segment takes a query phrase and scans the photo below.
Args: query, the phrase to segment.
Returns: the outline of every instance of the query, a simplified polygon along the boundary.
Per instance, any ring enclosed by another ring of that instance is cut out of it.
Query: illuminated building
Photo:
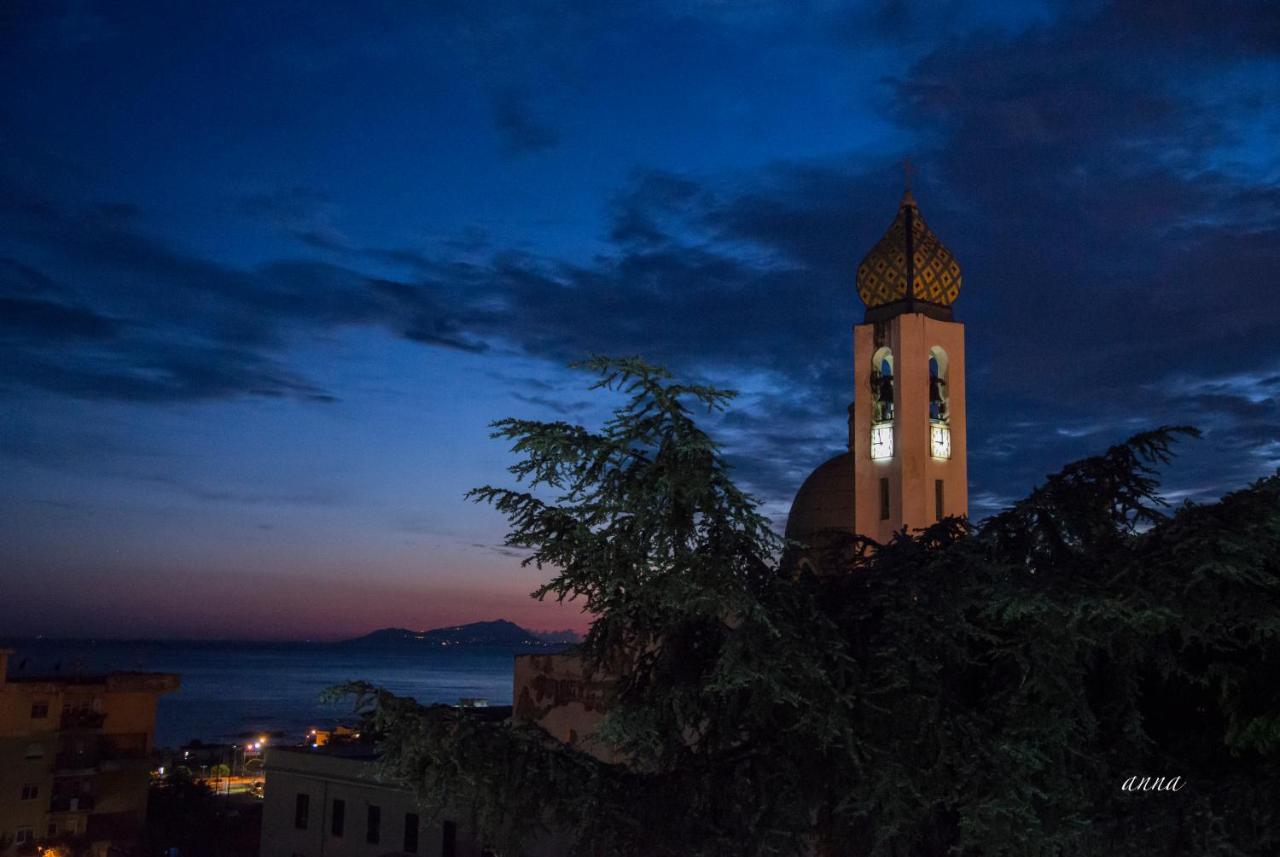
[[[920,529],[948,516],[965,516],[968,510],[964,340],[964,327],[953,319],[952,305],[960,292],[961,272],[957,261],[924,221],[908,189],[889,228],[857,268],[856,288],[867,309],[863,322],[853,327],[854,400],[848,411],[848,450],[818,467],[805,481],[793,501],[785,535],[802,546],[785,557],[791,568],[830,572],[837,556],[831,549],[855,533],[882,543],[904,528]],[[612,762],[611,754],[591,739],[606,714],[608,676],[584,677],[580,659],[573,654],[539,655],[517,656],[514,678],[514,720],[538,725],[558,739]]]
[[[177,674],[121,672],[90,676],[8,676],[9,649],[0,649],[0,849],[31,850],[33,844],[71,838],[89,845],[95,855],[105,855],[110,847],[134,840],[144,821],[150,775],[150,758],[158,697],[179,687]]]
[[[786,530],[787,537],[806,546],[790,560],[821,574],[835,559],[827,549],[853,533],[884,543],[897,531],[922,529],[945,517],[968,515],[964,326],[953,319],[952,305],[960,292],[961,274],[957,261],[922,219],[917,204],[908,189],[891,226],[858,267],[855,285],[867,309],[863,322],[853,327],[854,399],[848,414],[848,450],[822,464],[806,479],[793,501]]]

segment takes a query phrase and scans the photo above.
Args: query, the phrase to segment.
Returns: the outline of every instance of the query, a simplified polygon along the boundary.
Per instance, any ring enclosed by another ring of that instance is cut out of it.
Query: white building
[[[421,855],[425,857],[483,857],[488,853],[465,836],[456,820],[444,818],[429,822],[408,788],[378,781],[376,756],[371,746],[360,744],[332,744],[317,748],[295,747],[271,747],[265,755],[266,780],[260,857],[388,857],[392,855]]]

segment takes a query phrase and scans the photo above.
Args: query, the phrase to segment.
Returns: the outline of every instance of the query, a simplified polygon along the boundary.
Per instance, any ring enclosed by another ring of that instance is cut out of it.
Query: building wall
[[[563,743],[592,754],[606,762],[619,762],[616,756],[594,739],[594,734],[606,717],[610,678],[602,675],[587,677],[580,657],[571,653],[552,654],[525,654],[516,656],[513,679],[513,721],[522,724],[535,724]]]
[[[272,747],[266,752],[265,769],[266,777],[260,857],[378,857],[411,853],[428,857],[446,857],[444,825],[448,818],[428,822],[427,813],[418,808],[414,794],[406,788],[378,781],[376,762],[369,758],[344,758],[322,749]],[[480,857],[483,850],[465,836],[462,826],[455,822],[455,857]],[[404,851],[406,814],[418,814],[418,850]],[[380,842],[367,842],[368,810],[371,805],[380,810]],[[344,802],[344,823],[341,835],[333,833],[334,800]],[[295,824],[298,795],[307,796],[308,811],[305,826]]]
[[[46,758],[31,760],[26,759],[26,750],[29,744],[27,737],[10,735],[0,739],[0,843],[11,842],[19,829],[28,829],[41,836],[46,832],[49,803],[53,780],[51,766]],[[36,799],[22,800],[23,787],[33,785],[37,790]]]
[[[113,829],[138,829],[144,821],[149,782],[149,762],[158,695],[178,689],[178,676],[166,674],[118,673],[91,678],[58,677],[12,680],[6,675],[4,655],[0,655],[0,842],[12,843],[18,830],[29,830],[36,840],[66,833],[82,834],[106,823]],[[34,797],[23,799],[24,788],[36,790]],[[103,849],[112,839],[107,836],[99,841]]]
[[[854,326],[854,370],[855,386],[853,442],[857,532],[884,543],[898,530],[924,528],[935,522],[935,480],[943,480],[944,491],[943,516],[968,514],[964,338],[963,324],[935,319],[919,313],[901,314],[881,323],[885,334],[884,343],[892,350],[894,362],[894,450],[892,458],[879,462],[871,459],[872,397],[869,382],[873,356],[880,346],[876,342],[875,323]],[[951,456],[946,460],[933,459],[930,451],[929,386],[929,350],[937,345],[945,350],[949,364],[947,370]],[[888,519],[881,519],[880,479],[889,479],[890,511]]]

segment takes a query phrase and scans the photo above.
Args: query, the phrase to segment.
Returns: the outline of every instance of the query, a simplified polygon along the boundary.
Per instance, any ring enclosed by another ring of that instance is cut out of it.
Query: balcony
[[[101,751],[103,758],[112,760],[145,759],[149,758],[149,734],[144,732],[137,733],[119,733],[102,736],[100,743]]]
[[[101,729],[105,723],[106,713],[82,709],[72,709],[62,711],[60,722],[60,729],[66,731],[89,731]]]
[[[96,750],[78,753],[70,752],[59,753],[55,758],[54,771],[55,775],[80,774],[86,774],[96,772],[100,765],[101,757]]]
[[[73,796],[53,796],[50,801],[49,813],[83,812],[91,811],[95,804],[94,797],[89,794],[80,794]]]
[[[54,772],[61,775],[94,773],[98,771],[130,769],[149,765],[149,736],[145,733],[121,733],[101,736],[80,736],[64,739],[55,757]]]

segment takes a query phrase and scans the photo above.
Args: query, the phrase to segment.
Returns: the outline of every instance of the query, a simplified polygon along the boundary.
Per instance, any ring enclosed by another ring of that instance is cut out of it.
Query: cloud
[[[235,205],[237,212],[248,218],[266,223],[307,246],[320,250],[344,250],[350,248],[350,240],[333,224],[338,211],[329,195],[315,188],[295,186],[262,193],[246,194],[238,199]]]
[[[528,98],[509,90],[496,93],[492,99],[493,121],[504,150],[508,155],[520,155],[541,152],[555,147],[559,142],[559,134],[552,127],[534,116]]]
[[[1152,424],[1193,422],[1208,430],[1179,473],[1187,486],[1229,485],[1263,472],[1280,431],[1271,378],[1280,364],[1275,274],[1280,268],[1280,187],[1274,180],[1275,151],[1251,148],[1250,127],[1275,120],[1277,20],[1267,3],[1219,5],[1177,1],[1157,9],[1128,3],[1060,9],[1021,29],[971,28],[958,35],[932,36],[897,4],[886,5],[880,26],[909,32],[921,58],[884,80],[883,112],[913,143],[923,215],[962,261],[967,281],[956,311],[968,327],[971,450],[976,509],[1016,495],[1062,463]],[[157,402],[259,395],[325,399],[335,393],[288,365],[296,342],[347,326],[377,327],[407,341],[474,352],[519,353],[560,365],[590,353],[638,353],[686,373],[746,388],[737,410],[720,424],[742,478],[770,502],[782,503],[806,472],[845,444],[845,408],[852,393],[848,327],[862,316],[852,285],[857,262],[890,222],[900,187],[893,156],[815,158],[714,175],[640,169],[606,201],[601,251],[588,257],[546,256],[473,229],[431,246],[357,247],[339,227],[341,212],[324,191],[295,185],[242,198],[236,211],[285,233],[325,258],[287,258],[246,270],[173,246],[148,230],[147,211],[70,204],[10,183],[0,186],[0,220],[5,230],[4,297],[19,309],[4,318],[5,383],[74,395]],[[494,123],[509,154],[545,151],[560,140],[511,81],[489,81]],[[472,47],[479,56],[503,43],[500,30],[483,30]],[[541,389],[526,401],[555,409]]]
[[[20,340],[45,342],[75,339],[108,339],[116,333],[116,325],[111,320],[86,309],[45,300],[8,297],[0,297],[0,340]]]
[[[87,398],[150,402],[180,402],[251,396],[287,396],[331,402],[333,394],[287,365],[288,350],[301,339],[336,328],[363,325],[380,326],[414,342],[482,352],[487,346],[462,330],[429,283],[398,282],[347,267],[314,260],[281,260],[250,269],[236,268],[173,245],[149,232],[144,211],[118,206],[75,207],[50,200],[13,183],[0,184],[0,220],[8,231],[10,258],[0,261],[0,356],[6,367],[0,383]],[[252,203],[260,212],[277,212],[280,200],[263,198]],[[14,256],[42,259],[46,270]]]

